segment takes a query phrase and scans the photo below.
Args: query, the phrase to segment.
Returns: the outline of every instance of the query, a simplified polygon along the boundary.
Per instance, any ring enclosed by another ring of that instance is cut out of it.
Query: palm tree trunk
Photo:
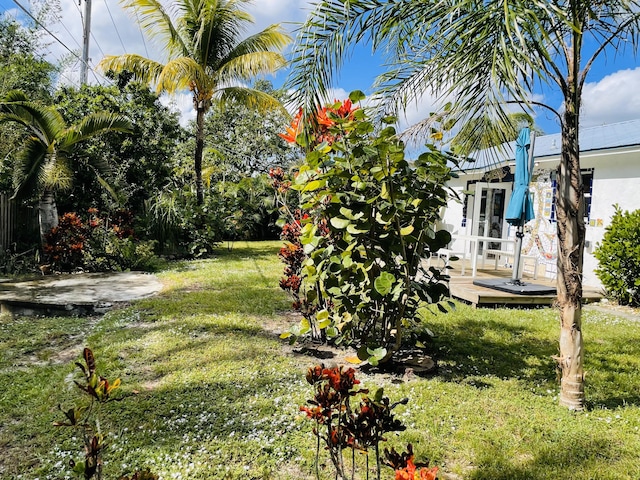
[[[196,110],[197,111],[196,120],[196,144],[195,151],[194,166],[196,181],[196,195],[197,205],[202,205],[204,202],[204,188],[202,176],[202,166],[204,143],[204,125],[205,107],[198,106]]]
[[[41,245],[45,246],[45,236],[50,230],[58,225],[58,216],[56,203],[54,194],[51,190],[45,189],[39,200],[39,222]]]
[[[562,374],[561,381],[560,404],[574,410],[582,410],[584,406],[583,336],[581,326],[582,277],[585,234],[583,186],[580,169],[578,136],[579,126],[579,105],[574,94],[565,95],[565,111],[562,129],[562,147],[561,160],[558,170],[558,186],[556,195],[558,242],[558,268],[557,287],[560,312],[561,330],[559,346],[560,354],[557,360]]]

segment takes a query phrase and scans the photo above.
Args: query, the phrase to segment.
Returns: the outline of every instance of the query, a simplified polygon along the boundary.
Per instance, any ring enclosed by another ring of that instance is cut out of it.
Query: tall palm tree
[[[562,372],[560,403],[572,409],[582,409],[584,405],[583,343],[581,317],[582,273],[585,236],[583,183],[581,178],[578,135],[582,92],[588,74],[597,58],[624,48],[636,48],[640,39],[640,0],[612,0],[606,1],[578,0],[555,1],[539,0],[486,1],[474,0],[443,0],[436,2],[408,0],[367,0],[348,2],[341,0],[326,0],[319,3],[299,32],[292,63],[292,76],[289,82],[302,104],[314,107],[323,96],[353,43],[366,39],[377,49],[388,51],[396,65],[378,79],[382,101],[388,110],[419,99],[422,94],[433,91],[453,101],[455,113],[466,119],[483,116],[499,120],[506,120],[509,102],[518,102],[529,110],[536,104],[556,112],[561,127],[562,147],[556,198],[559,242],[557,283],[561,328],[558,364]],[[564,101],[563,111],[559,112],[548,106],[531,101],[533,87],[541,86],[559,91]]]
[[[39,227],[42,242],[47,232],[58,224],[58,216],[55,198],[56,192],[67,190],[72,186],[74,171],[71,155],[79,143],[94,136],[111,131],[129,132],[131,128],[129,122],[122,116],[103,112],[87,116],[75,125],[68,126],[59,112],[53,108],[45,106],[29,101],[24,92],[12,91],[0,103],[0,123],[15,122],[25,127],[27,135],[22,147],[17,154],[14,176],[15,189],[13,198],[23,198],[37,194],[39,199]],[[103,162],[97,162],[92,165],[99,173],[107,172],[108,166]]]
[[[167,60],[165,64],[134,54],[105,57],[97,66],[103,70],[117,72],[128,71],[133,74],[133,79],[156,86],[158,92],[164,91],[171,93],[188,89],[192,92],[194,108],[196,112],[196,144],[194,157],[197,203],[203,204],[204,192],[202,174],[202,160],[204,145],[204,117],[213,102],[235,101],[252,107],[279,105],[278,101],[264,92],[243,86],[242,83],[264,73],[272,73],[286,63],[280,51],[290,42],[290,37],[282,31],[279,25],[273,25],[260,32],[243,39],[241,35],[245,29],[253,23],[253,17],[240,8],[252,0],[176,0],[169,3],[170,7],[166,9],[159,0],[120,0],[124,7],[134,13],[141,26],[150,37],[158,39],[166,54]]]

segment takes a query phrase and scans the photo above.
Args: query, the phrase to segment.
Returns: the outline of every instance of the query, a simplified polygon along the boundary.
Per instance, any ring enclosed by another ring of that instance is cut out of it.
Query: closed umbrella
[[[516,141],[515,160],[514,186],[507,209],[506,220],[508,223],[517,227],[516,236],[516,243],[514,249],[514,264],[512,277],[513,283],[520,284],[519,275],[524,224],[535,217],[532,203],[529,192],[529,185],[533,168],[533,148],[534,138],[530,133],[530,129],[527,126],[520,131]]]

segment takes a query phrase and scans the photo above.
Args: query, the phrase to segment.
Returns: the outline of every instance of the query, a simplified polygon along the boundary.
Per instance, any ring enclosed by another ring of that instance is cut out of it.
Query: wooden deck
[[[508,282],[513,274],[511,269],[500,267],[495,271],[492,264],[484,269],[478,269],[476,278],[471,278],[471,266],[467,263],[464,276],[460,275],[462,260],[451,262],[452,269],[448,270],[451,277],[450,286],[451,296],[455,299],[460,300],[475,307],[528,307],[532,308],[553,306],[557,299],[556,295],[525,295],[505,292],[491,288],[487,288],[473,284],[473,280],[483,278],[503,278]],[[521,281],[550,287],[555,287],[557,280],[545,278],[543,274],[538,273],[538,278],[534,280],[531,274],[525,274]],[[585,287],[583,293],[583,303],[590,303],[599,301],[603,297],[600,290]]]

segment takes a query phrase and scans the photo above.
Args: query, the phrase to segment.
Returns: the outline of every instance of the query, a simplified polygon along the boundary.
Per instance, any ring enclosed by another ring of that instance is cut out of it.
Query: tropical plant
[[[122,116],[104,112],[88,115],[74,125],[68,125],[56,109],[31,102],[22,92],[12,91],[0,103],[0,122],[14,122],[24,126],[27,136],[17,156],[14,174],[14,198],[24,198],[34,195],[38,195],[40,234],[43,243],[47,232],[58,224],[58,214],[55,199],[55,193],[69,189],[72,184],[75,168],[71,155],[80,142],[103,133],[113,131],[130,132],[130,123]],[[100,158],[93,158],[92,167],[97,175],[104,174],[109,169]]]
[[[43,250],[47,272],[99,271],[152,270],[156,267],[156,258],[154,254],[154,241],[142,241],[136,238],[132,227],[133,217],[130,211],[113,212],[110,216],[91,207],[86,221],[74,212],[68,212],[61,216],[59,223],[46,234]]]
[[[356,469],[356,451],[363,453],[365,458],[365,478],[370,478],[369,452],[374,454],[376,479],[380,480],[381,474],[382,458],[379,445],[386,440],[387,434],[406,430],[404,424],[394,416],[393,410],[398,406],[408,404],[408,398],[393,403],[385,396],[382,388],[377,389],[371,396],[368,389],[356,387],[360,384],[353,368],[336,367],[326,368],[322,365],[317,365],[308,369],[305,380],[313,387],[314,396],[306,402],[310,406],[301,406],[300,410],[306,413],[307,417],[316,423],[313,432],[317,439],[315,465],[316,478],[320,480],[319,465],[320,447],[322,443],[329,456],[334,467],[337,480],[354,480]],[[384,464],[393,468],[396,473],[395,479],[406,480],[435,480],[438,467],[416,471],[412,447],[410,443],[406,452],[399,454],[393,449],[384,449]],[[351,469],[345,461],[343,452],[346,448],[351,450]]]
[[[38,32],[32,28],[19,23],[14,19],[3,15],[0,19],[0,80],[0,98],[4,97],[10,91],[20,89],[33,101],[37,100],[50,101],[53,75],[55,71],[55,66],[43,59],[38,57],[36,53],[40,46]],[[22,139],[17,130],[10,125],[1,125],[0,130],[0,187],[0,192],[7,193],[12,190],[13,157],[9,153],[19,147]]]
[[[640,210],[630,211],[622,211],[617,204],[610,224],[606,227],[603,239],[597,246],[594,255],[599,262],[598,268],[594,271],[603,284],[608,295],[623,305],[640,306],[640,245],[637,240],[640,236]]]
[[[116,400],[114,393],[120,387],[121,381],[117,379],[111,382],[106,378],[98,373],[96,360],[91,349],[83,348],[83,362],[74,362],[82,374],[81,380],[74,380],[75,384],[89,402],[78,400],[73,407],[66,409],[59,405],[59,410],[64,414],[64,421],[54,421],[53,425],[57,427],[63,427],[73,430],[76,434],[73,439],[80,437],[83,442],[84,458],[77,461],[70,459],[69,464],[74,473],[87,480],[94,479],[99,480],[103,479],[104,453],[108,447],[107,434],[100,425],[102,407],[107,403]],[[134,471],[131,477],[125,475],[121,476],[118,480],[158,480],[158,476],[154,474],[148,469]]]
[[[377,132],[363,109],[353,107],[352,102],[364,99],[362,92],[353,92],[348,100],[325,107],[317,113],[317,127],[312,136],[300,134],[296,140],[309,148],[305,163],[300,168],[291,187],[300,192],[302,208],[310,214],[301,220],[300,242],[308,257],[302,264],[302,277],[309,289],[318,287],[331,306],[316,313],[318,327],[326,331],[327,337],[348,343],[353,342],[359,347],[358,357],[373,364],[387,361],[403,346],[405,328],[417,319],[417,309],[426,304],[436,304],[444,310],[448,296],[447,275],[436,270],[423,268],[422,260],[451,241],[449,232],[435,230],[439,209],[447,203],[449,194],[444,184],[450,178],[449,157],[435,151],[426,152],[410,163],[404,158],[404,144],[397,139],[395,129],[389,125]],[[303,330],[289,332],[295,335],[314,330],[307,317]],[[385,123],[393,123],[396,118],[386,118]]]
[[[109,183],[117,197],[110,196],[96,180],[90,168],[81,162],[76,169],[73,188],[65,198],[58,198],[58,205],[61,211],[85,211],[92,207],[102,210],[117,210],[123,208],[133,211],[137,217],[143,213],[145,201],[154,196],[172,181],[175,148],[185,139],[186,131],[180,126],[178,116],[160,103],[159,96],[140,83],[129,82],[120,86],[83,85],[79,88],[65,86],[59,89],[53,97],[56,108],[68,123],[74,123],[93,112],[107,111],[124,115],[131,121],[132,134],[124,138],[118,134],[108,134],[92,138],[82,144],[73,154],[73,158],[98,158],[110,166]]]
[[[589,72],[599,57],[626,47],[635,49],[640,39],[640,3],[636,0],[619,0],[604,2],[573,0],[558,2],[543,1],[481,2],[474,0],[448,0],[437,2],[370,0],[352,2],[327,0],[320,2],[300,30],[293,56],[290,85],[301,104],[315,108],[331,85],[335,72],[349,53],[349,45],[366,38],[370,40],[374,48],[389,51],[393,66],[379,78],[382,107],[388,111],[416,100],[430,90],[453,102],[454,112],[464,119],[486,116],[499,120],[505,120],[511,102],[529,109],[539,104],[557,114],[561,128],[562,144],[556,201],[559,248],[557,284],[561,329],[557,362],[562,373],[560,403],[571,409],[584,409],[584,357],[582,327],[582,273],[585,237],[583,185],[580,172],[579,123],[582,92]],[[559,90],[563,100],[561,113],[550,107],[532,100],[533,88],[539,84]]]
[[[160,40],[167,55],[167,62],[163,63],[133,54],[105,57],[97,66],[107,72],[130,72],[134,79],[155,86],[158,92],[165,91],[171,93],[187,89],[191,90],[196,117],[196,141],[194,157],[194,167],[197,204],[202,206],[204,199],[204,189],[202,175],[202,161],[205,142],[204,117],[214,103],[236,102],[253,107],[260,107],[278,105],[278,101],[267,93],[240,85],[261,73],[271,73],[285,64],[284,57],[278,52],[288,44],[289,38],[277,24],[244,39],[240,36],[243,30],[253,23],[253,18],[240,7],[251,0],[178,0],[171,3],[167,10],[159,0],[122,0],[124,7],[132,13],[149,36]]]
[[[290,147],[279,135],[283,125],[290,120],[288,113],[277,107],[258,110],[239,104],[214,104],[205,120],[205,136],[207,144],[214,146],[217,155],[211,155],[208,164],[212,173],[210,177],[212,182],[223,181],[238,181],[249,176],[268,173],[270,169],[279,167],[287,169],[300,158],[299,151]],[[274,90],[270,82],[263,80],[254,82],[253,88],[273,96],[284,103],[286,92]],[[203,170],[207,168],[207,160],[205,156]],[[205,186],[208,179],[204,178]]]

